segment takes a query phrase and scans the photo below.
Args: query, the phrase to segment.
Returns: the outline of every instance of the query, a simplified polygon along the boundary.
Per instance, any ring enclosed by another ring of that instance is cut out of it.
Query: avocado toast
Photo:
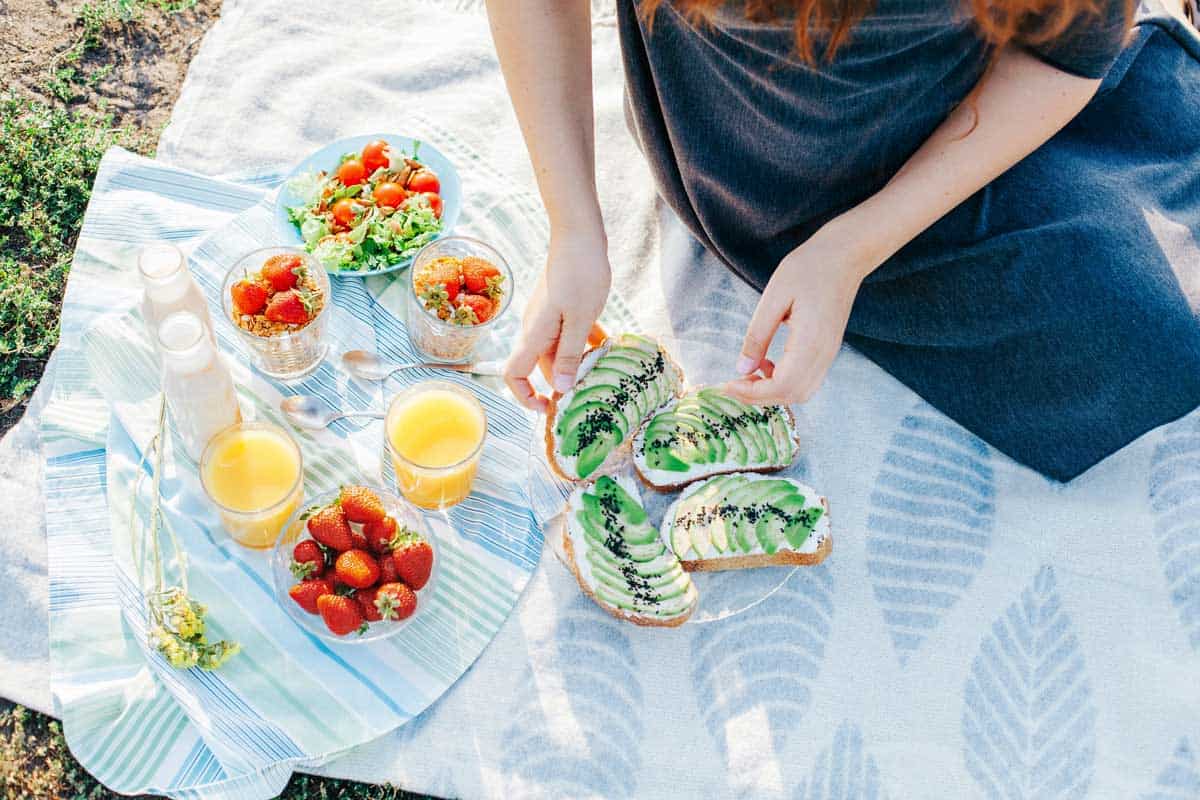
[[[693,390],[664,405],[638,430],[633,442],[633,459],[636,470],[644,482],[658,491],[674,490],[700,479],[731,472],[769,472],[786,468],[792,463],[799,449],[794,417],[786,406],[777,405],[760,407],[748,405],[726,394],[718,386]]]
[[[557,473],[568,480],[579,481],[599,473],[634,436],[643,423],[658,408],[681,393],[682,372],[657,341],[633,334],[622,334],[585,353],[573,388],[552,398],[547,413],[546,442],[548,462]]]
[[[662,525],[663,540],[688,571],[710,571],[781,565],[813,565],[821,562],[830,552],[832,544],[827,500],[812,489],[791,479],[754,473],[734,473],[715,477],[690,485],[667,510]]]
[[[569,498],[563,532],[563,547],[567,564],[584,592],[613,616],[644,626],[675,627],[685,622],[697,605],[698,595],[690,576],[685,573],[679,560],[669,549],[641,506],[635,482],[623,477],[600,476],[594,483],[577,487]]]

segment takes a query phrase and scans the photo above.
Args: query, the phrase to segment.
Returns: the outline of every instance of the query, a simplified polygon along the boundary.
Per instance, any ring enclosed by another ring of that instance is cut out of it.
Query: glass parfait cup
[[[480,343],[492,330],[511,304],[514,288],[513,274],[506,260],[495,248],[473,237],[451,235],[436,240],[424,246],[415,257],[406,281],[407,309],[407,329],[410,341],[417,350],[434,360],[450,363],[470,361]],[[503,278],[503,292],[499,306],[487,321],[474,325],[460,325],[441,319],[434,313],[426,309],[417,292],[416,277],[424,267],[436,259],[444,257],[460,258],[478,257],[489,261],[499,269]]]
[[[441,510],[459,503],[470,494],[478,469],[487,432],[487,415],[482,405],[473,393],[453,383],[433,380],[411,386],[398,393],[389,405],[384,427],[385,448],[391,459],[399,492],[412,504],[424,509]]]
[[[232,327],[239,339],[246,344],[258,369],[268,376],[280,380],[288,380],[302,377],[316,368],[327,354],[328,346],[323,339],[326,322],[332,302],[330,282],[327,273],[317,260],[303,250],[287,247],[270,247],[253,251],[240,258],[229,271],[222,286],[222,306],[224,318]],[[239,324],[239,316],[233,307],[231,288],[247,274],[259,271],[267,259],[276,255],[294,255],[302,258],[324,300],[315,317],[303,327],[296,330],[264,331],[257,334]]]
[[[203,452],[200,463],[200,480],[206,495],[217,510],[225,530],[241,545],[256,549],[265,549],[273,546],[286,520],[292,515],[303,499],[303,460],[301,450],[293,437],[281,427],[265,422],[241,422],[225,429],[212,438]]]

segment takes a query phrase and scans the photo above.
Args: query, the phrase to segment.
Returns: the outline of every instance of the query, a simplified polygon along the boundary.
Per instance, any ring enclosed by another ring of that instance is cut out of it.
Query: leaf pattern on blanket
[[[995,620],[982,642],[965,686],[962,729],[966,767],[987,797],[1014,800],[1047,800],[1085,796],[1092,777],[1096,753],[1095,708],[1081,648],[1058,592],[1053,568],[1044,565],[1028,588]]]
[[[1149,500],[1156,518],[1155,535],[1170,600],[1175,607],[1192,647],[1200,652],[1200,419],[1189,418],[1167,430],[1154,452],[1149,482]]]
[[[1140,800],[1200,800],[1200,767],[1187,739],[1183,738],[1179,741],[1169,762],[1159,774],[1151,791],[1140,796]]]
[[[639,747],[643,734],[643,697],[636,658],[622,623],[599,613],[590,600],[580,594],[561,610],[552,637],[556,654],[552,663],[562,665],[561,675],[530,671],[520,682],[503,739],[502,771],[512,783],[510,796],[582,797],[586,796],[627,797],[635,794],[637,776],[642,766]],[[554,718],[554,726],[548,724],[547,716]]]
[[[811,703],[811,689],[824,660],[834,612],[832,572],[824,565],[797,569],[784,584],[744,612],[722,620],[693,625],[695,632],[691,641],[691,677],[704,721],[733,778],[760,760],[765,747],[781,753],[788,733],[796,728]],[[704,587],[706,592],[746,593],[746,600],[733,596],[730,606],[749,605],[779,583],[773,568],[722,573]]]
[[[992,540],[995,489],[990,447],[960,427],[923,406],[903,419],[886,453],[871,496],[866,538],[867,566],[875,598],[881,610],[902,667],[946,614],[967,592],[984,562]]]
[[[857,725],[845,720],[838,728],[831,743],[822,750],[815,761],[808,778],[798,786],[793,800],[884,800],[889,796],[882,784],[880,772],[873,755],[864,748],[862,732]]]

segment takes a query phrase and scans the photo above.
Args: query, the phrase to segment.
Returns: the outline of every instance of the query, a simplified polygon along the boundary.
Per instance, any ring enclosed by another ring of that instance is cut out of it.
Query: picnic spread
[[[599,179],[618,275],[604,323],[612,335],[586,358],[575,386],[544,419],[517,407],[488,368],[507,353],[546,248],[544,219],[527,173],[480,8],[380,3],[372,16],[306,20],[276,0],[229,5],[199,54],[156,161],[113,150],[104,159],[76,251],[53,369],[19,435],[35,424],[40,438],[22,463],[41,476],[48,578],[50,698],[17,669],[0,693],[55,712],[76,758],[111,789],[183,797],[271,798],[296,770],[381,782],[445,797],[1200,797],[1200,565],[1200,412],[1152,432],[1066,486],[1017,465],[937,412],[854,351],[844,348],[823,390],[803,407],[744,408],[720,392],[756,297],[657,206],[622,119],[612,10],[595,14]],[[434,70],[425,54],[399,52],[388,66],[357,64],[357,99],[331,91],[320,108],[250,99],[344,84],[335,48],[383,24],[419,37],[454,28]],[[171,252],[181,252],[188,307],[156,317],[144,277],[166,274]],[[0,644],[0,663],[30,663],[25,627]],[[7,567],[36,602],[37,555]],[[321,52],[299,52],[267,33],[285,24]],[[18,525],[4,545],[26,553],[40,532]],[[235,84],[219,64],[243,63],[245,82]],[[154,590],[177,585],[195,606]]]

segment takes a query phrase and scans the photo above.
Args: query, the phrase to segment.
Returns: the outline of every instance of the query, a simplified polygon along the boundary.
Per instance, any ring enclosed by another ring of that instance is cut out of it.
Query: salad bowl
[[[420,247],[451,233],[460,215],[462,198],[460,178],[452,163],[431,144],[398,134],[376,133],[337,140],[315,152],[295,166],[285,178],[275,200],[274,213],[275,224],[282,244],[307,249],[298,224],[293,221],[289,209],[310,205],[315,191],[315,175],[320,172],[335,173],[345,155],[361,152],[367,144],[383,139],[397,152],[414,157],[435,173],[440,183],[439,195],[442,203],[439,229],[431,235],[427,232],[407,253],[377,254],[372,260],[376,263],[370,269],[350,265],[340,268],[331,265],[315,253],[328,273],[335,276],[366,276],[390,273],[409,266]],[[362,239],[366,231],[357,230],[361,222],[351,227],[350,235]]]

